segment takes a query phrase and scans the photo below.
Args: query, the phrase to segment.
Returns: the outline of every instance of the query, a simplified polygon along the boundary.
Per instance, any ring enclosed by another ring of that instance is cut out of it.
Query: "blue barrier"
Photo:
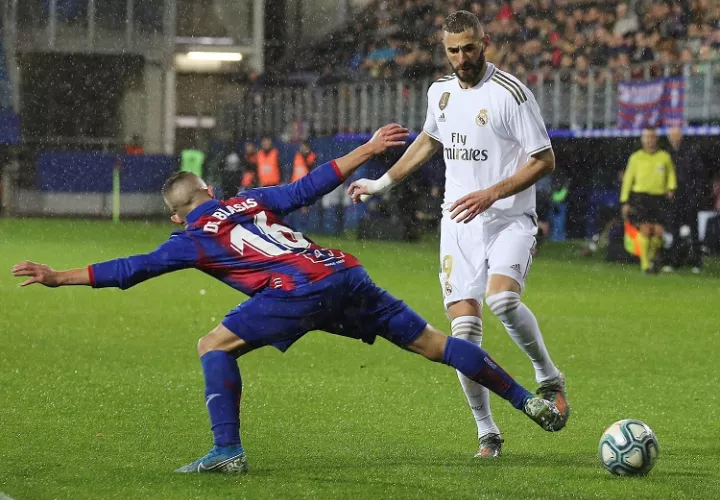
[[[587,189],[577,193],[577,198],[584,198],[588,200],[587,209],[585,213],[585,237],[590,238],[604,229],[598,224],[598,217],[603,206],[619,212],[620,201],[619,203],[620,193],[619,189],[605,188],[607,189]]]
[[[112,169],[119,161],[121,168],[121,192],[159,192],[165,179],[176,170],[174,159],[168,156],[156,156],[150,155],[138,156],[101,153],[41,153],[36,160],[36,186],[38,190],[48,192],[94,192],[109,193],[112,189]]]
[[[552,208],[548,217],[548,221],[550,226],[550,234],[549,236],[551,241],[564,241],[566,237],[567,203],[553,203]]]
[[[21,141],[20,132],[20,121],[19,116],[9,109],[0,110],[0,144],[11,145],[17,144]]]

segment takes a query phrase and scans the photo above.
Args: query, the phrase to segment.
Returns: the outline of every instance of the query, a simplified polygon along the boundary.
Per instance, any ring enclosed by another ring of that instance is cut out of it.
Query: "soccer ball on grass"
[[[614,423],[604,431],[599,444],[599,453],[602,464],[610,472],[615,475],[632,476],[647,474],[655,464],[659,450],[657,438],[651,428],[642,421],[631,419],[625,419]]]

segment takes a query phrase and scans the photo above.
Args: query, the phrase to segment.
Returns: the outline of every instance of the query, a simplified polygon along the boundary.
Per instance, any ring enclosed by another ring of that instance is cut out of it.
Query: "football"
[[[612,474],[622,476],[634,476],[647,474],[654,467],[659,451],[658,441],[655,434],[649,426],[642,421],[631,419],[625,419],[614,423],[604,431],[599,444],[599,453],[602,464]]]

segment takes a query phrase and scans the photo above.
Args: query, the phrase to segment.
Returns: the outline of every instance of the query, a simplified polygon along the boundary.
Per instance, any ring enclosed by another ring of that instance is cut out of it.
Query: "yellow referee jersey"
[[[663,150],[658,150],[652,154],[640,150],[632,154],[623,177],[620,201],[626,204],[631,193],[638,193],[654,195],[663,195],[677,188],[677,183],[675,166],[669,153]]]

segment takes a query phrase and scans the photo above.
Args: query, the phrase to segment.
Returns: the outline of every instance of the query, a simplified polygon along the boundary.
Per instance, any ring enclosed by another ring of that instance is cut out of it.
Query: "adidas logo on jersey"
[[[446,122],[446,118],[444,113],[443,113],[439,116],[438,121],[439,122]]]
[[[518,272],[522,271],[521,270],[521,268],[520,264],[515,264],[510,266],[511,268],[512,269]]]

